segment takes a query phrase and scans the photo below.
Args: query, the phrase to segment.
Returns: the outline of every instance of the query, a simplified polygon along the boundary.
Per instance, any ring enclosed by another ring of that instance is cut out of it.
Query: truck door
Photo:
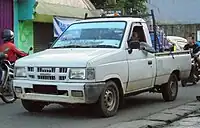
[[[127,56],[129,68],[129,78],[128,85],[126,91],[128,92],[132,92],[149,88],[153,86],[154,70],[156,66],[154,53],[150,53],[142,50],[137,49],[133,49],[132,53],[130,55],[127,51]],[[144,45],[148,45],[146,38],[147,36],[145,34],[143,26],[139,23],[134,23],[131,28],[129,37],[130,37],[136,33],[137,33],[139,40],[139,42],[144,43],[142,44],[147,43]],[[150,45],[149,47],[151,47]]]

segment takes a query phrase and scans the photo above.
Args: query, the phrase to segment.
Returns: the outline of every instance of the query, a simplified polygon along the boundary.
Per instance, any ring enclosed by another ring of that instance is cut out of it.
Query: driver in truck
[[[139,42],[138,32],[137,34],[137,32],[133,32],[131,40],[134,42]]]
[[[9,30],[10,29],[6,29],[2,32],[2,36],[3,44],[0,45],[0,52],[3,52],[8,55],[8,59],[7,57],[8,61],[11,61],[9,62],[13,63],[17,60],[17,56],[23,56],[21,57],[27,56],[27,54],[23,52],[22,52],[16,48],[13,42],[14,38],[14,34],[13,31]]]

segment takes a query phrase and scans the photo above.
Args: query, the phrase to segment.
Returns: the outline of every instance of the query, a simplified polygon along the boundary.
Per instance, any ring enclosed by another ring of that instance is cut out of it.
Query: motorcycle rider
[[[192,62],[191,67],[191,69],[189,77],[187,79],[183,79],[182,78],[181,83],[183,87],[187,86],[187,83],[191,83],[196,84],[196,81],[197,83],[199,79],[197,69],[198,68],[196,64],[198,64],[198,61],[195,59],[194,55],[197,50],[196,51],[196,46],[194,42],[190,41],[187,41],[187,43],[183,48],[184,50],[188,50],[191,49],[191,57],[194,59],[191,59],[191,64]],[[195,63],[196,61],[197,63]]]
[[[2,32],[2,36],[3,44],[0,45],[0,52],[3,52],[8,55],[7,60],[11,62],[12,63],[13,63],[17,60],[17,56],[21,56],[22,57],[27,56],[27,54],[23,52],[22,52],[15,47],[14,42],[14,34],[12,30],[6,29]]]
[[[184,47],[183,49],[186,50],[192,49],[193,51],[192,50],[193,54],[194,54],[198,53],[200,50],[200,41],[198,41],[194,43],[190,42],[188,42]]]

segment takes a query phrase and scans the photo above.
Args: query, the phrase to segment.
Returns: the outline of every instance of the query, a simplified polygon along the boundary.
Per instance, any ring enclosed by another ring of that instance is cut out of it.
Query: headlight
[[[15,77],[26,77],[26,72],[25,67],[16,67],[14,73],[15,71]]]
[[[93,68],[85,68],[87,69],[83,68],[71,68],[70,71],[69,78],[72,79],[77,79],[84,80],[85,79],[90,80],[94,80],[95,78],[95,69]]]
[[[70,71],[69,78],[72,79],[83,79],[81,80],[85,79],[85,67],[84,69],[82,68],[71,68]]]

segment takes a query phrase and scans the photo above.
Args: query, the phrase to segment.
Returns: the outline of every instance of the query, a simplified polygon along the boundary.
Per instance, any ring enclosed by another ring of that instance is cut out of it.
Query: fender
[[[121,79],[121,77],[117,74],[108,74],[110,75],[106,75],[103,79],[103,81],[107,81],[107,80],[116,78],[120,80],[123,91],[123,93],[125,93],[126,87],[126,83],[124,84]]]

